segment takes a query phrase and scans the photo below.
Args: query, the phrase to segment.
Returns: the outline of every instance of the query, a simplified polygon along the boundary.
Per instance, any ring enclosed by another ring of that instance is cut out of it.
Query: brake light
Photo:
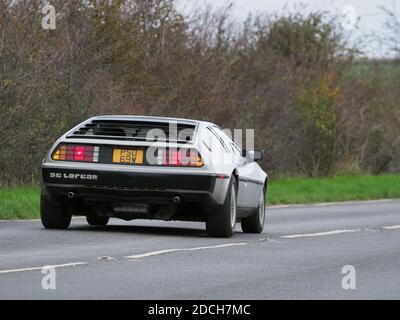
[[[179,166],[198,167],[202,167],[204,164],[200,155],[197,150],[193,149],[176,149],[173,148],[169,149],[158,149],[157,163],[158,165],[167,166]]]
[[[51,158],[56,161],[69,161],[90,162],[99,162],[99,146],[85,145],[62,144],[58,146]]]

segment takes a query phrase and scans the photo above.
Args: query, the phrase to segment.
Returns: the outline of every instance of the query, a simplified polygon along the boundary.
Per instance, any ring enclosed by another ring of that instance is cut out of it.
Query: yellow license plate
[[[143,159],[144,151],[139,149],[140,150],[132,149],[124,149],[117,148],[113,149],[113,163],[134,164],[141,164],[143,163]]]

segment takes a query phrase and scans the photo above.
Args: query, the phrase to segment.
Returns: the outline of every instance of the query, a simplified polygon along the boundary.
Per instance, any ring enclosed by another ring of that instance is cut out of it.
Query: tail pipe
[[[74,192],[70,191],[70,193],[69,191],[67,195],[69,199],[72,199],[76,196]]]

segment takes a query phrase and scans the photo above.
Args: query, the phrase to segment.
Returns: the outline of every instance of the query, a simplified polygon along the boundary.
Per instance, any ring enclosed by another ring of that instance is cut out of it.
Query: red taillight
[[[157,164],[165,166],[182,166],[197,167],[201,167],[204,165],[201,157],[197,150],[193,149],[182,149],[184,148],[178,149],[171,148],[169,149],[159,149],[158,151]]]
[[[58,161],[70,161],[91,162],[99,162],[99,146],[85,145],[62,144],[58,146],[52,156],[52,159]]]
[[[181,157],[178,150],[169,150],[165,153],[163,161],[163,165],[179,166],[183,165],[183,162],[181,161]]]
[[[74,160],[77,161],[84,161],[85,159],[85,152],[86,148],[83,146],[76,146],[74,152]],[[92,161],[93,156],[92,154],[88,154],[87,157],[89,158],[86,160],[91,161]]]

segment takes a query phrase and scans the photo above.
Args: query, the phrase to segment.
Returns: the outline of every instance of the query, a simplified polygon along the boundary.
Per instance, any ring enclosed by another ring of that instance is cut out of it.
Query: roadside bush
[[[227,128],[254,128],[256,132],[256,146],[265,149],[266,155],[263,165],[273,175],[299,175],[320,176],[334,174],[353,167],[358,172],[400,172],[400,68],[396,61],[378,61],[357,59],[330,17],[318,12],[305,15],[299,12],[285,16],[252,16],[241,25],[231,16],[229,7],[218,10],[207,8],[188,16],[181,15],[174,0],[52,1],[57,13],[57,30],[42,30],[41,0],[23,1],[0,0],[0,186],[34,184],[38,181],[40,161],[53,141],[66,130],[89,116],[100,114],[140,114],[197,118],[216,122]]]

